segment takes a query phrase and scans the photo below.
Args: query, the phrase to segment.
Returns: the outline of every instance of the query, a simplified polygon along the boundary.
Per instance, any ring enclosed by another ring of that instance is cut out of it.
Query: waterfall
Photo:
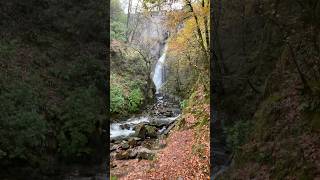
[[[161,56],[158,60],[156,65],[153,77],[153,81],[156,87],[156,93],[159,93],[159,91],[163,83],[164,79],[164,63],[166,59],[167,46],[166,44],[163,52]]]

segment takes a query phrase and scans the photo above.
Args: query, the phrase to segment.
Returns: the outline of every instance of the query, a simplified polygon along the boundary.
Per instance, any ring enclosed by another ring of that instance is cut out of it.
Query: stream
[[[165,73],[164,69],[164,65],[166,58],[166,54],[168,47],[166,43],[161,56],[157,61],[153,75],[153,78],[152,78],[156,88],[156,95],[157,101],[151,108],[147,108],[147,111],[145,115],[141,115],[137,117],[132,117],[125,121],[110,124],[110,140],[125,139],[129,137],[134,136],[136,132],[135,128],[141,124],[146,124],[156,126],[159,128],[161,125],[161,129],[157,129],[159,136],[165,130],[167,125],[172,123],[178,116],[180,112],[180,107],[175,104],[180,102],[173,102],[167,95],[163,95],[160,91],[162,84],[163,86]]]
[[[166,60],[167,45],[165,45],[161,56],[158,60],[155,67],[153,75],[153,79],[156,89],[156,103],[147,106],[145,111],[141,114],[133,116],[127,120],[110,124],[110,158],[111,174],[121,177],[126,175],[126,172],[120,166],[119,159],[122,162],[132,159],[141,159],[152,160],[155,156],[158,150],[164,148],[166,144],[160,143],[174,126],[174,122],[179,118],[181,113],[180,104],[180,100],[179,98],[162,92],[161,88],[164,83],[165,77],[165,71],[164,64]]]

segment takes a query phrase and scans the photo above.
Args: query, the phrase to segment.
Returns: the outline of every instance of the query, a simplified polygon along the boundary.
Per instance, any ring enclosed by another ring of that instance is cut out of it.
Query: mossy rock
[[[156,138],[157,136],[157,131],[156,127],[147,125],[145,126],[147,135],[148,136],[152,138]]]
[[[115,157],[117,160],[123,160],[131,158],[130,157],[130,153],[127,151],[123,151],[118,153],[117,153]]]
[[[139,124],[141,125],[136,126],[135,131],[135,136],[141,138],[141,139],[145,139],[146,134],[147,132],[146,128],[144,124]]]
[[[155,154],[153,153],[145,152],[141,152],[137,154],[137,158],[142,159],[149,160],[153,160],[155,156]]]

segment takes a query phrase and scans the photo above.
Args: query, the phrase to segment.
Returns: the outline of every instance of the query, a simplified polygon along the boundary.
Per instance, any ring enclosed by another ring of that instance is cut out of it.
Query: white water
[[[112,139],[120,137],[124,138],[130,136],[134,134],[135,132],[133,129],[135,126],[141,123],[146,123],[151,122],[151,118],[146,116],[141,116],[143,117],[137,117],[131,118],[124,122],[120,123],[112,123],[110,126],[110,138]],[[181,116],[179,115],[175,117],[161,118],[155,119],[158,121],[165,121],[169,123],[170,123],[176,120],[176,119]],[[129,127],[129,129],[121,128],[120,126],[122,125],[128,125]],[[165,127],[158,132],[162,133],[165,129]]]
[[[131,135],[132,134],[136,132],[132,129],[132,128],[131,126],[129,130],[125,129],[123,129],[119,126],[122,124],[118,123],[113,123],[112,125],[111,123],[110,130],[110,138],[114,138],[122,136],[126,137]]]
[[[131,118],[126,121],[123,123],[112,123],[110,126],[110,138],[125,137],[127,137],[135,133],[135,131],[133,129],[134,126],[140,123],[147,122],[149,122],[150,118],[148,117],[140,117],[136,118]],[[119,126],[126,124],[129,125],[130,128],[128,129],[123,129]]]
[[[163,53],[159,59],[156,65],[153,77],[153,81],[156,87],[156,93],[159,93],[159,89],[160,89],[163,83],[164,70],[163,66],[166,59],[167,46],[166,44],[163,52]]]

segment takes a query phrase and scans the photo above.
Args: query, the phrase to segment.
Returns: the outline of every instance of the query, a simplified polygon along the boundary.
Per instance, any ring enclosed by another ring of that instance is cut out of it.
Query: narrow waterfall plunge
[[[157,62],[154,73],[153,77],[153,81],[156,87],[156,93],[159,93],[159,91],[163,83],[164,79],[164,63],[166,59],[167,48],[168,48],[166,44],[163,52],[161,56]]]

